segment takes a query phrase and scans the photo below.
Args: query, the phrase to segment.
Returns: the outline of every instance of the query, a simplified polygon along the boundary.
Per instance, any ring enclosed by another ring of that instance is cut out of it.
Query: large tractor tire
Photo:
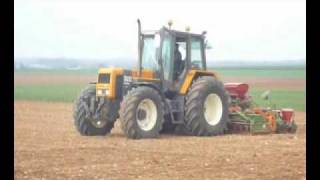
[[[187,128],[193,135],[200,136],[207,136],[223,134],[227,130],[228,113],[228,109],[229,105],[228,100],[228,96],[224,87],[223,83],[212,77],[201,77],[194,81],[188,92],[186,96],[185,109],[185,124]]]
[[[81,135],[91,136],[95,136],[104,135],[108,134],[114,126],[115,121],[119,116],[118,112],[120,104],[120,102],[115,100],[110,100],[106,98],[102,98],[96,99],[96,91],[95,86],[90,85],[84,89],[80,94],[74,105],[74,115],[73,113],[74,120],[74,124]]]
[[[133,139],[150,138],[154,138],[158,137],[160,131],[161,131],[164,120],[164,105],[160,95],[156,90],[150,87],[142,86],[130,90],[121,103],[120,112],[120,116],[121,126],[123,131],[129,138]]]

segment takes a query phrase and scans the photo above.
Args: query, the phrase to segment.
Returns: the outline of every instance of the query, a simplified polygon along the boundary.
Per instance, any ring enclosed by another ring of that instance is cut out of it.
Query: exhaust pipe
[[[140,19],[137,19],[138,27],[138,64],[139,62],[138,67],[139,67],[138,76],[140,76],[142,68],[142,64],[141,60],[142,62],[142,58],[141,51],[142,51],[141,36],[142,32],[141,34],[141,26]]]

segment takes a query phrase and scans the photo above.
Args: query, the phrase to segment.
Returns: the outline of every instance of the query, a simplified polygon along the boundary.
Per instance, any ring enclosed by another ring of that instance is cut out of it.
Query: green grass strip
[[[65,85],[19,85],[15,86],[14,93],[14,100],[30,100],[35,101],[72,102],[79,94],[82,88],[86,87],[82,85],[73,85],[67,84]],[[276,104],[278,108],[283,107],[293,108],[300,111],[306,111],[306,95],[305,91],[295,91],[283,89],[271,89],[270,99],[272,103]],[[250,91],[250,95],[253,96],[255,102],[260,105],[265,106],[269,105],[269,102],[262,100],[260,96],[264,91],[263,89],[258,89],[252,88]]]

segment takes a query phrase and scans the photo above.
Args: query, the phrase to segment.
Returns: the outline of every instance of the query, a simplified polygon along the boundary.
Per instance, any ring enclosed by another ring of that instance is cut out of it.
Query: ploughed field
[[[72,115],[74,91],[83,86],[89,81],[95,81],[95,75],[53,74],[22,74],[16,73],[15,79],[14,126],[14,169],[15,179],[120,179],[195,179],[276,179],[305,179],[306,173],[306,122],[305,103],[305,78],[285,77],[281,78],[263,77],[229,76],[221,78],[228,82],[233,81],[249,82],[250,87],[256,86],[252,93],[257,95],[265,89],[275,90],[274,97],[271,93],[271,98],[290,94],[290,99],[279,103],[290,104],[299,111],[295,113],[298,130],[296,134],[278,134],[258,135],[240,134],[206,137],[185,136],[177,134],[163,134],[157,139],[130,140],[122,133],[118,121],[109,135],[97,137],[87,137],[79,135],[74,127]],[[52,97],[43,98],[52,93]]]

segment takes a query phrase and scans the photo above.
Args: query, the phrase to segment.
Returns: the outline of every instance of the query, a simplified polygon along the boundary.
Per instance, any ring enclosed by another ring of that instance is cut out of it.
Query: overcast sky
[[[200,1],[164,0],[152,2],[144,1],[129,1],[120,0],[116,1],[82,0],[15,0],[14,4],[14,58],[46,57],[53,58],[57,57],[89,59],[126,58],[137,58],[137,26],[136,19],[140,18],[142,25],[142,29],[158,29],[172,19],[174,29],[184,30],[188,24],[193,32],[200,33],[205,29],[208,33],[207,38],[214,49],[207,51],[207,59],[220,61],[228,59],[235,60],[239,59],[255,61],[264,60],[306,59],[306,5],[305,0],[267,0],[263,1],[243,0]]]

